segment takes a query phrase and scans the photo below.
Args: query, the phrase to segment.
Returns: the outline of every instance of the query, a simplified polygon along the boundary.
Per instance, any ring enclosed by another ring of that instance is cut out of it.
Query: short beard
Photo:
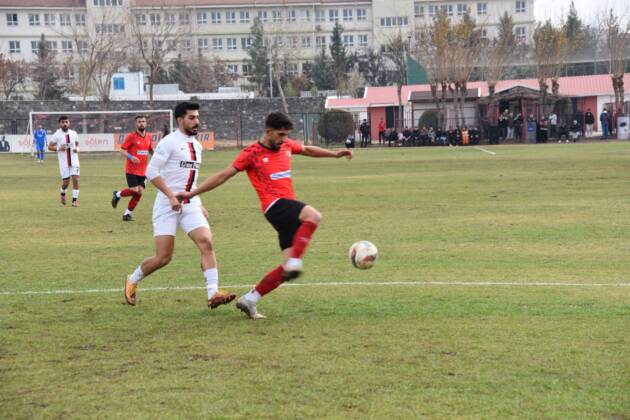
[[[188,136],[193,136],[197,135],[198,131],[198,127],[194,127],[196,128],[186,129],[184,129],[184,130]]]

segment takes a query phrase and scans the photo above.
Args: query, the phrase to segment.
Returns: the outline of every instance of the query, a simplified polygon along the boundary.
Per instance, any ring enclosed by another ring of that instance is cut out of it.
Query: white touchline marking
[[[492,155],[496,155],[496,152],[491,151],[483,148],[481,147],[475,146],[477,147],[473,147],[476,149],[481,151]]]
[[[403,281],[381,282],[324,282],[302,283],[290,283],[284,284],[280,287],[319,287],[342,286],[431,286],[509,286],[532,287],[576,287],[619,288],[630,287],[630,283],[587,283],[583,284],[579,283],[549,282],[508,282],[494,281],[474,282],[452,281]],[[32,291],[8,291],[0,292],[0,296],[41,295],[82,294],[117,293],[122,293],[122,288],[116,288],[114,289],[68,289]],[[155,287],[139,288],[140,292],[180,291],[201,290],[206,288],[203,286],[176,286],[170,287]],[[224,284],[223,287],[236,288],[251,288],[254,284],[242,285],[230,285]]]

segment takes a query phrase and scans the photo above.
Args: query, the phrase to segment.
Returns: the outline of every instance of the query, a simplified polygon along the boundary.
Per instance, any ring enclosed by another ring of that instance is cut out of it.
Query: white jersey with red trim
[[[54,144],[58,146],[62,144],[70,144],[69,148],[65,150],[61,150],[57,152],[60,166],[74,167],[78,167],[80,166],[78,154],[73,150],[78,143],[78,135],[76,131],[69,129],[65,133],[60,127],[50,139],[49,144]]]
[[[158,144],[147,168],[147,176],[150,180],[158,176],[162,178],[170,190],[174,193],[196,189],[198,176],[202,161],[202,146],[194,136],[188,136],[177,130],[162,139]],[[164,209],[170,209],[170,202],[163,192],[158,191],[154,207],[154,212],[160,212]],[[201,204],[199,197],[195,197],[190,200],[190,204]]]

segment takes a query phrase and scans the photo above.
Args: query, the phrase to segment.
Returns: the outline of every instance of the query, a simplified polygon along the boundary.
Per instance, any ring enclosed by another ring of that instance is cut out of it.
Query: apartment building
[[[251,27],[256,16],[262,21],[266,32],[282,38],[284,46],[293,51],[292,60],[287,69],[289,73],[300,74],[304,63],[311,60],[325,47],[330,45],[333,26],[338,22],[344,27],[343,41],[350,51],[381,47],[392,34],[400,31],[410,34],[418,27],[428,24],[439,11],[444,10],[455,22],[468,12],[482,26],[483,36],[490,38],[496,35],[496,24],[505,11],[515,20],[515,33],[519,38],[530,39],[534,26],[534,0],[481,0],[477,1],[457,0],[321,0],[317,1],[295,0],[258,0],[254,1],[220,0],[0,0],[0,52],[11,58],[33,61],[37,55],[41,34],[44,34],[50,47],[63,60],[65,56],[69,62],[80,46],[65,34],[70,33],[74,27],[87,25],[104,32],[127,32],[124,16],[134,15],[139,24],[148,26],[175,25],[186,29],[186,36],[181,39],[174,54],[205,54],[218,56],[227,63],[229,72],[246,76],[251,69],[247,62]],[[112,17],[106,23],[102,21],[103,12]],[[71,66],[68,77],[73,77]]]

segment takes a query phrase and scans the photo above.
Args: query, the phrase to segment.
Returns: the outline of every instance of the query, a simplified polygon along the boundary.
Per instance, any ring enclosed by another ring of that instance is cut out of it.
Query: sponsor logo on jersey
[[[278,180],[288,178],[292,177],[291,176],[291,170],[286,170],[288,171],[284,171],[270,174],[270,178],[273,180]]]
[[[148,150],[140,150],[136,153],[139,155],[145,155],[145,156],[149,154]]]
[[[200,163],[196,162],[186,161],[180,161],[180,166],[181,168],[194,169],[200,169]]]

